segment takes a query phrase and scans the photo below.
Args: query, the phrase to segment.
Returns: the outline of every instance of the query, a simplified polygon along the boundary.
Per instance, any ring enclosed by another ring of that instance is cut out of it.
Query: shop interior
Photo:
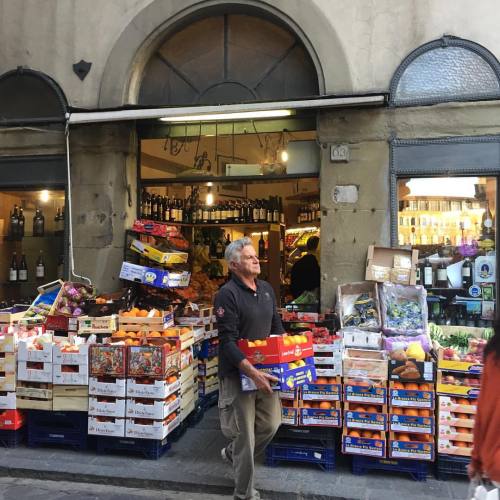
[[[398,241],[400,246],[411,247],[419,250],[419,266],[417,270],[417,283],[424,285],[428,292],[429,320],[438,324],[480,327],[490,326],[495,316],[496,285],[495,278],[496,256],[496,212],[497,182],[496,177],[451,177],[447,178],[422,178],[400,179],[398,183],[399,202],[398,225]]]
[[[183,225],[183,233],[192,245],[191,272],[205,272],[209,278],[222,284],[227,278],[228,270],[223,255],[228,243],[244,236],[251,237],[261,261],[261,277],[271,283],[282,305],[294,299],[290,293],[290,272],[293,264],[307,252],[306,243],[310,236],[320,236],[321,214],[319,200],[319,163],[320,147],[316,141],[316,130],[303,130],[295,125],[261,121],[248,123],[207,123],[191,125],[181,124],[169,128],[169,135],[161,138],[141,139],[140,172],[140,216]],[[319,262],[319,247],[316,251]]]
[[[31,303],[38,286],[63,277],[64,257],[65,252],[64,241],[65,228],[64,217],[65,194],[64,190],[32,189],[34,190],[4,190],[0,192],[0,242],[2,249],[0,253],[0,301],[5,308],[8,304],[4,301]]]

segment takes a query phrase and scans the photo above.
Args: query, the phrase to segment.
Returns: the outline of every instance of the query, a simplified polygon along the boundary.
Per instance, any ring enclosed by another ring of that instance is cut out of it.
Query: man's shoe
[[[223,461],[227,463],[232,465],[232,459],[230,455],[228,453],[227,448],[222,448],[221,451],[221,457]]]

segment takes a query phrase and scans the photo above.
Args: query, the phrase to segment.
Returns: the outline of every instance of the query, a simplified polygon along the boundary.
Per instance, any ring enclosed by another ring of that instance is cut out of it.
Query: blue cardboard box
[[[123,262],[119,277],[122,279],[161,288],[166,288],[185,287],[189,286],[191,273],[186,271],[178,272],[173,272],[134,264],[127,262]]]
[[[326,409],[314,408],[300,408],[300,424],[304,426],[317,426],[338,427],[342,427],[342,422],[341,409],[339,408]]]
[[[386,441],[383,439],[375,439],[349,436],[344,434],[342,437],[342,452],[346,454],[363,455],[380,458],[386,458]]]
[[[268,373],[278,378],[279,382],[271,385],[273,390],[287,391],[300,386],[306,383],[310,383],[316,381],[316,375],[313,358],[312,357],[302,360],[305,364],[299,367],[290,369],[288,363],[269,365],[253,365],[258,369]],[[240,374],[242,390],[247,391],[257,390],[254,382],[244,374]]]
[[[344,412],[345,424],[347,428],[352,428],[372,430],[385,431],[388,429],[388,416],[384,413],[375,413],[350,410]]]
[[[341,401],[342,397],[342,384],[304,384],[301,388],[302,399],[305,401]]]
[[[385,406],[387,399],[387,388],[364,386],[352,385],[346,384],[344,391],[344,399],[346,402],[380,404]]]
[[[391,389],[390,392],[389,403],[391,406],[404,407],[417,408],[434,409],[435,401],[435,393],[431,391],[417,391],[413,390]]]
[[[282,407],[282,424],[295,426],[299,425],[299,408]]]
[[[392,414],[390,417],[390,430],[397,432],[419,433],[428,434],[434,434],[435,426],[434,417],[419,417],[403,415],[398,415]]]
[[[409,459],[433,461],[435,454],[435,446],[434,442],[401,441],[396,440],[391,432],[389,443],[389,458],[402,458]]]

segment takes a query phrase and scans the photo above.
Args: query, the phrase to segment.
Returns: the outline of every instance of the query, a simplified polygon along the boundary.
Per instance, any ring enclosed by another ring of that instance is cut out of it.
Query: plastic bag
[[[424,335],[427,330],[427,311],[426,290],[421,286],[414,286],[400,285],[389,283],[384,283],[380,289],[380,304],[382,319],[382,330],[387,335],[398,335],[411,336]]]
[[[384,350],[391,352],[397,350],[406,350],[411,342],[419,342],[426,353],[430,352],[432,348],[428,335],[419,335],[411,337],[405,336],[398,336],[384,337]]]
[[[472,478],[469,485],[467,500],[500,500],[499,489],[493,486],[487,486],[483,480],[479,476],[475,476],[477,477]]]

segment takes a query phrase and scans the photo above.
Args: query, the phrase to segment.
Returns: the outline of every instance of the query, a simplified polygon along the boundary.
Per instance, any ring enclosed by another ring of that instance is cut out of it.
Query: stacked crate
[[[89,434],[111,437],[125,437],[126,395],[127,346],[121,345],[94,344],[89,347],[89,369],[90,373],[89,386],[88,430]]]
[[[345,349],[343,365],[344,415],[344,423],[342,441],[342,453],[380,458],[385,458],[387,453],[387,436],[388,424],[387,401],[387,360],[383,351],[356,349]]]
[[[194,411],[196,401],[198,398],[198,393],[197,378],[197,364],[194,356],[193,347],[195,338],[194,335],[196,327],[178,325],[179,333],[177,339],[181,345],[180,368],[180,420],[182,422]]]
[[[477,409],[477,399],[479,395],[480,377],[483,368],[482,364],[473,362],[447,360],[443,359],[443,351],[440,349],[438,363],[437,389],[438,399],[438,473],[441,476],[452,475],[466,475],[472,452],[474,420]]]

